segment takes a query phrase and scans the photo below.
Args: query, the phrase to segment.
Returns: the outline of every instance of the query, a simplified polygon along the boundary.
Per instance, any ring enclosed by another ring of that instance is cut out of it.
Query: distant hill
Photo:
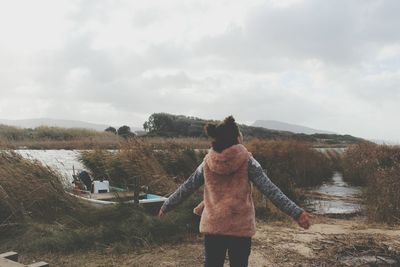
[[[400,141],[389,140],[375,139],[371,139],[368,141],[370,141],[377,144],[382,145],[387,145],[391,146],[400,145]]]
[[[251,125],[257,127],[261,127],[272,130],[285,131],[293,132],[293,133],[314,134],[336,134],[336,133],[328,131],[320,130],[315,129],[299,125],[287,123],[279,121],[273,120],[257,120]]]
[[[35,128],[41,126],[57,127],[68,128],[78,128],[91,129],[99,131],[103,131],[111,125],[102,124],[98,124],[81,121],[75,120],[67,120],[47,118],[39,118],[35,119],[12,120],[0,119],[0,124],[19,127],[24,128]],[[139,131],[144,129],[137,127],[131,127],[131,131]],[[113,126],[117,128],[120,126]]]

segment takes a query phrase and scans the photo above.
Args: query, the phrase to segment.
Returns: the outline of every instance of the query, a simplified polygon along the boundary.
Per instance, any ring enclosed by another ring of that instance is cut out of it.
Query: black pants
[[[232,236],[210,235],[205,235],[204,239],[205,257],[205,267],[223,267],[225,258],[226,251],[228,251],[230,266],[233,267],[248,267],[248,258],[250,254],[251,248],[251,237],[236,237]]]

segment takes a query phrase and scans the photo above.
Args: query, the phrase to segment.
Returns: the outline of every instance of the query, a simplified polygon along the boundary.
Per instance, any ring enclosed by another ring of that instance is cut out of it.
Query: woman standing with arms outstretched
[[[201,216],[200,225],[200,232],[204,234],[205,260],[205,267],[223,267],[226,252],[228,252],[231,267],[247,267],[251,248],[251,238],[255,233],[255,211],[251,193],[252,189],[251,182],[281,210],[296,220],[301,227],[308,229],[310,225],[308,214],[287,197],[281,191],[267,176],[260,165],[247,150],[242,143],[242,136],[233,117],[229,116],[222,122],[218,124],[207,124],[205,128],[207,135],[213,139],[212,146],[204,160],[196,170],[168,199],[160,209],[159,217],[162,217],[189,196],[197,189],[204,184],[204,200],[194,209],[195,213]]]

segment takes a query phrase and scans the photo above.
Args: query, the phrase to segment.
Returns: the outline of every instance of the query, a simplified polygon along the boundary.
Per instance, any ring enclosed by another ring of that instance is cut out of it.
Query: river
[[[360,196],[362,192],[362,188],[358,187],[352,186],[343,181],[342,173],[335,172],[331,180],[325,183],[320,186],[315,188],[311,188],[308,190],[309,196],[306,202],[308,207],[316,213],[321,214],[350,214],[359,212],[361,209],[361,200]]]

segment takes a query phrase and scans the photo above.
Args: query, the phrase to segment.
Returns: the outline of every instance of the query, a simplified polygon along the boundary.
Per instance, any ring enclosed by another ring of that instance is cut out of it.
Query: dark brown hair
[[[238,144],[238,138],[240,133],[237,125],[233,116],[228,116],[222,122],[217,124],[211,123],[206,124],[204,128],[207,135],[215,140],[212,141],[212,148],[217,152],[221,152],[225,149],[233,145]]]

